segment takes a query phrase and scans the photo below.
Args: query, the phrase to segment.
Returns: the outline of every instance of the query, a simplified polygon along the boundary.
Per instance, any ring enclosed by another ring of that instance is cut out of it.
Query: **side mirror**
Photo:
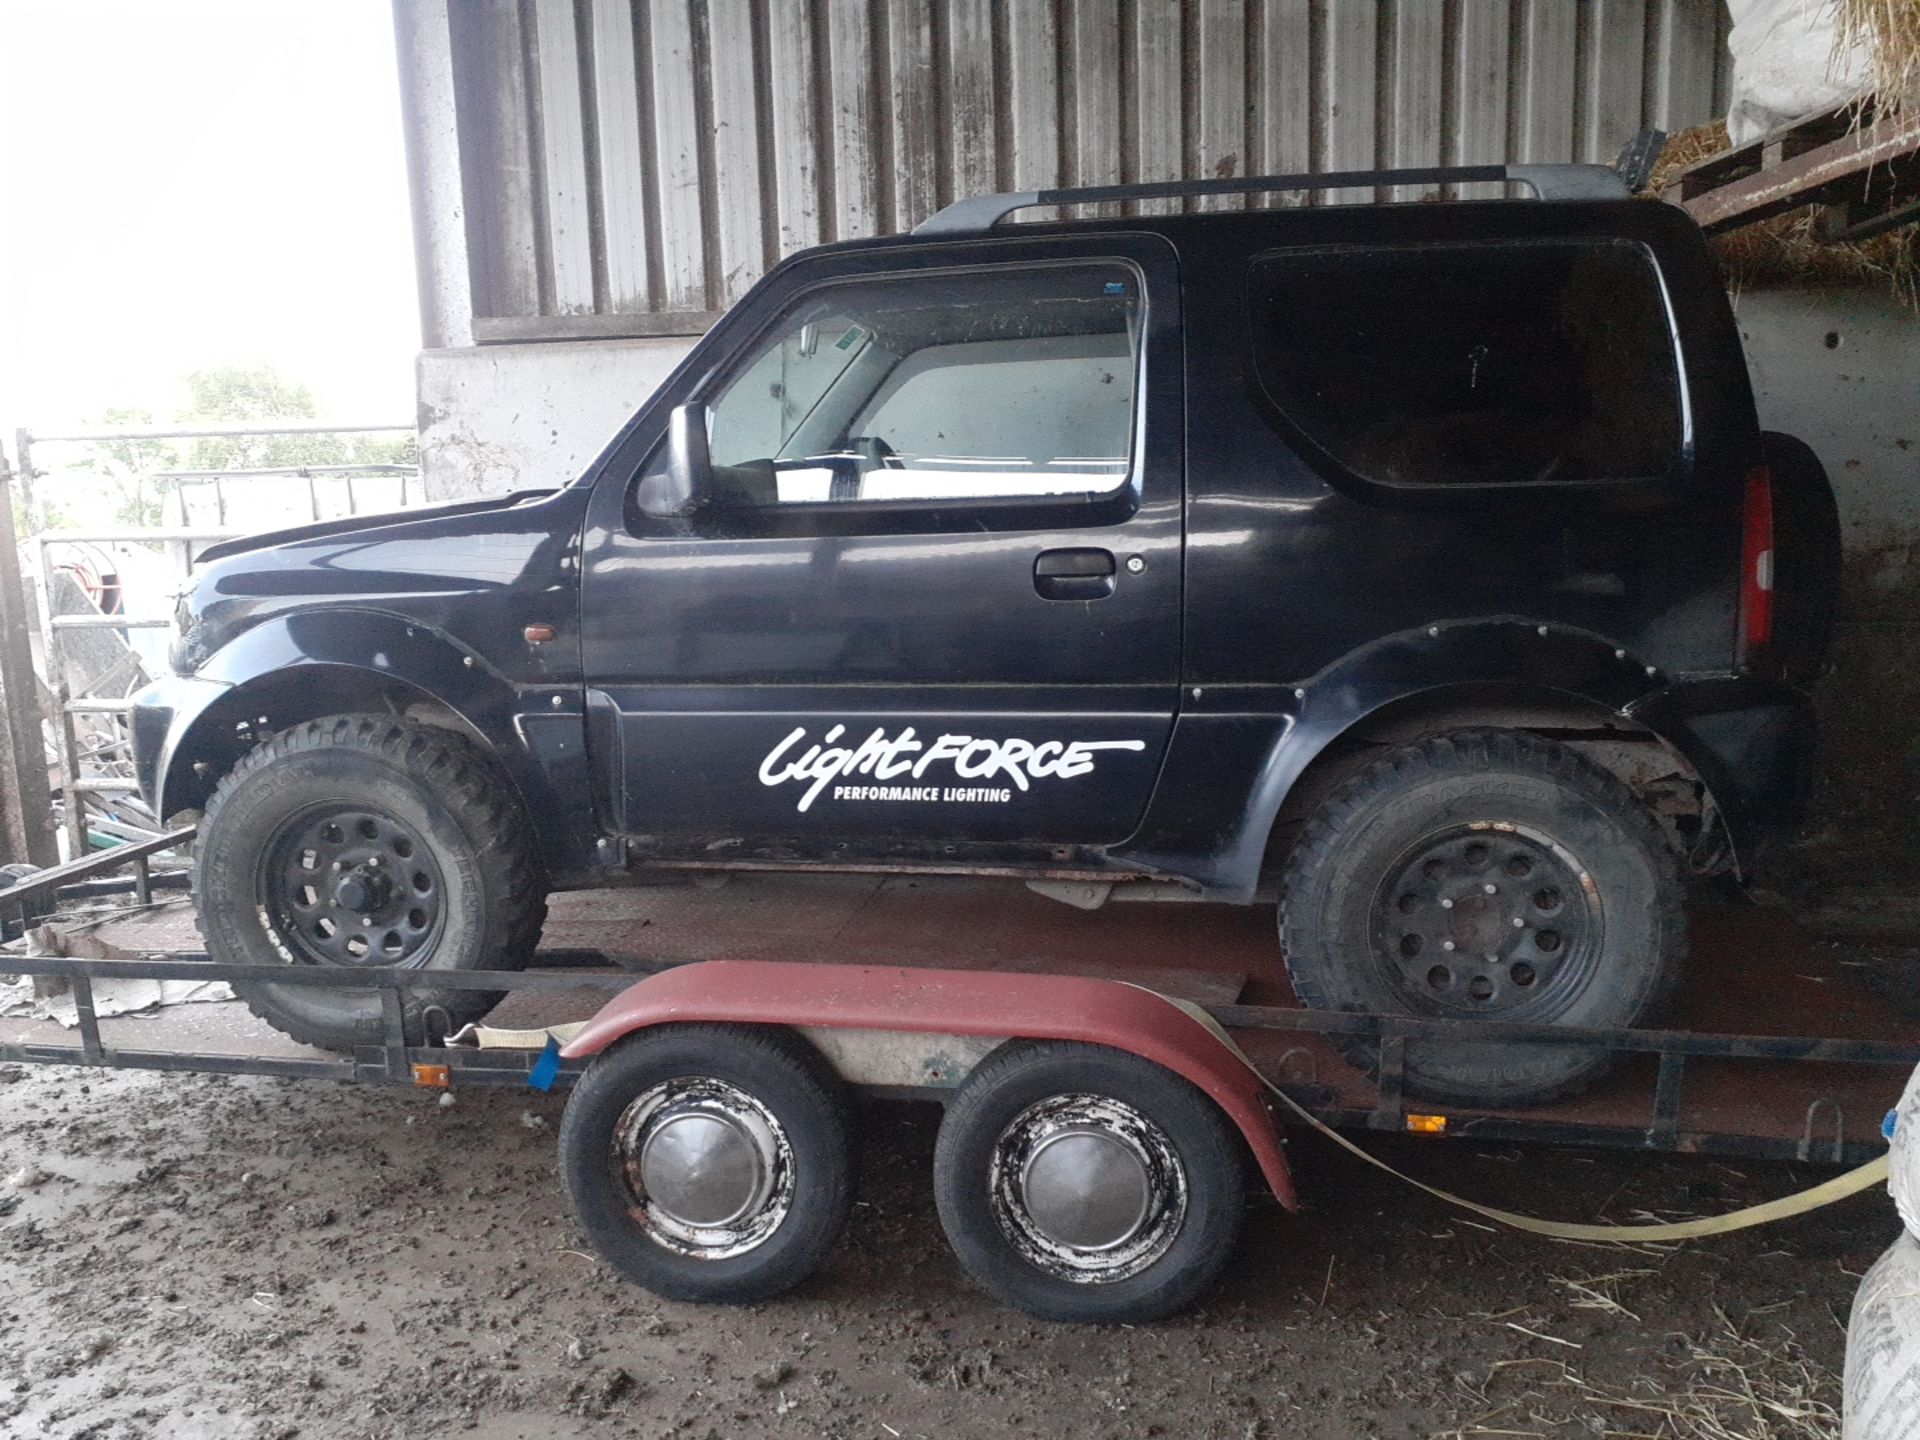
[[[645,477],[638,497],[641,511],[651,516],[666,518],[685,516],[692,513],[711,486],[711,464],[708,443],[708,412],[705,404],[691,403],[678,406],[671,412],[664,465]]]

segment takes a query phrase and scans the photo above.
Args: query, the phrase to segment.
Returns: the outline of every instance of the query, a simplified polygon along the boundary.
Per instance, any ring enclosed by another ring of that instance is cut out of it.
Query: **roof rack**
[[[949,205],[914,227],[914,234],[968,233],[988,230],[1011,213],[1024,208],[1213,195],[1367,187],[1478,183],[1514,183],[1530,187],[1541,200],[1606,200],[1630,198],[1629,186],[1615,168],[1594,164],[1505,164],[1491,165],[1393,169],[1124,184],[972,196]]]

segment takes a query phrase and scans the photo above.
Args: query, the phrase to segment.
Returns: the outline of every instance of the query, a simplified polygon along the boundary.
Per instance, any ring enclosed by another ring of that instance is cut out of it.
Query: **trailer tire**
[[[1670,989],[1685,952],[1684,893],[1674,856],[1656,821],[1623,783],[1569,748],[1522,731],[1468,730],[1430,737],[1391,751],[1349,779],[1309,818],[1289,858],[1281,889],[1279,922],[1283,954],[1298,998],[1308,1006],[1342,1011],[1448,1019],[1629,1028],[1655,1011]],[[1521,1043],[1474,1044],[1409,1042],[1403,1070],[1408,1093],[1448,1103],[1494,1105],[1539,1103],[1575,1092],[1603,1072],[1611,1056],[1596,1048]],[[1335,1036],[1344,1054],[1370,1074],[1377,1066],[1377,1041]]]
[[[624,1275],[664,1299],[746,1304],[790,1290],[812,1274],[838,1239],[851,1209],[856,1173],[849,1104],[843,1082],[805,1041],[782,1028],[759,1025],[687,1024],[651,1028],[625,1038],[593,1061],[570,1098],[559,1131],[560,1170],[576,1219],[599,1254]]]
[[[1241,1140],[1217,1105],[1183,1077],[1125,1050],[1074,1042],[1018,1041],[1003,1047],[976,1067],[946,1112],[937,1138],[934,1181],[939,1217],[952,1249],[967,1272],[996,1298],[1042,1320],[1086,1323],[1129,1323],[1156,1320],[1188,1306],[1214,1282],[1237,1244],[1244,1214],[1246,1177]]]
[[[537,944],[546,913],[545,889],[527,820],[511,784],[472,741],[444,729],[372,715],[340,715],[298,724],[256,747],[219,783],[201,821],[193,890],[199,926],[211,959],[232,964],[305,964],[436,970],[522,969]],[[233,988],[255,1013],[297,1041],[337,1050],[382,1042],[385,1030],[379,993],[243,981]],[[401,993],[408,1043],[424,1043],[426,1010],[440,1008],[451,1029],[480,1018],[500,1000],[499,992],[413,988]]]

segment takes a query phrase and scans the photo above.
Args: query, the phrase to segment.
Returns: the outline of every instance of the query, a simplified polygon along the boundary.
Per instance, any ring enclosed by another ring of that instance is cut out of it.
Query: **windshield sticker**
[[[790,782],[809,782],[797,801],[797,810],[805,812],[828,786],[851,775],[868,776],[877,781],[922,780],[936,764],[947,763],[956,779],[986,783],[952,786],[936,783],[835,785],[831,799],[859,801],[929,801],[945,803],[1007,803],[1016,789],[1025,793],[1037,779],[1074,779],[1094,771],[1096,751],[1145,751],[1144,740],[1036,742],[1018,738],[1000,740],[951,734],[923,743],[910,725],[895,736],[878,727],[855,748],[838,745],[847,726],[837,723],[816,743],[797,750],[808,734],[806,727],[796,727],[768,753],[758,769],[760,783],[771,788]]]

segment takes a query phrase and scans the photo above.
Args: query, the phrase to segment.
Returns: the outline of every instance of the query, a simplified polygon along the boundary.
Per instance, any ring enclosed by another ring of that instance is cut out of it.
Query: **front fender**
[[[1178,1073],[1213,1099],[1245,1137],[1275,1198],[1289,1210],[1299,1207],[1262,1081],[1209,1030],[1158,994],[1123,982],[1066,976],[786,962],[704,961],[675,967],[637,982],[604,1006],[560,1052],[567,1059],[590,1057],[635,1031],[670,1023],[747,1023],[794,1027],[1073,1041],[1123,1049]]]
[[[1256,892],[1272,828],[1290,791],[1311,764],[1341,737],[1390,706],[1423,697],[1480,696],[1570,704],[1644,725],[1698,768],[1699,737],[1687,727],[1661,726],[1661,708],[1646,703],[1669,687],[1669,677],[1601,635],[1575,628],[1513,617],[1436,624],[1382,638],[1296,685],[1189,690],[1154,799],[1140,831],[1114,858],[1155,871],[1196,881],[1215,898],[1246,904]]]
[[[371,696],[430,703],[451,710],[480,740],[513,781],[539,837],[551,871],[590,868],[595,837],[578,685],[517,687],[459,642],[430,627],[385,612],[348,608],[331,608],[270,618],[244,632],[215,653],[194,676],[165,678],[136,696],[134,714],[136,762],[143,789],[159,817],[204,806],[220,774],[265,732],[317,716],[363,707]]]

